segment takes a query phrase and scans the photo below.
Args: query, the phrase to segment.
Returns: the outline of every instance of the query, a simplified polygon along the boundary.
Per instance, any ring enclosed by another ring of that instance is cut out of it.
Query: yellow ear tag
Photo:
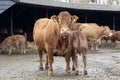
[[[76,19],[73,19],[73,22],[76,22]]]

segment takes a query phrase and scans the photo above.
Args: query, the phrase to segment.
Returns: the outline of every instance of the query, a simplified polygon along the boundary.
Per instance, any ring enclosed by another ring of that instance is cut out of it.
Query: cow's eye
[[[64,32],[64,29],[62,29],[62,32]]]

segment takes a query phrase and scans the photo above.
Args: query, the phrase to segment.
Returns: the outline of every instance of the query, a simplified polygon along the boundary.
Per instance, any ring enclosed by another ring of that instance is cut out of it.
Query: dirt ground
[[[27,49],[27,54],[21,54],[18,52],[19,53],[14,53],[10,55],[4,54],[0,54],[0,80],[120,80],[120,47],[118,46],[114,47],[116,48],[106,47],[102,46],[99,51],[88,51],[87,60],[88,75],[86,76],[83,75],[83,65],[82,58],[83,57],[79,56],[79,75],[75,76],[73,71],[72,73],[72,70],[70,75],[66,75],[65,70],[65,61],[63,57],[54,57],[53,70],[54,68],[54,76],[50,77],[47,75],[47,71],[39,71],[38,68],[39,64],[39,60],[37,52],[35,49]],[[45,58],[43,60],[45,63]]]

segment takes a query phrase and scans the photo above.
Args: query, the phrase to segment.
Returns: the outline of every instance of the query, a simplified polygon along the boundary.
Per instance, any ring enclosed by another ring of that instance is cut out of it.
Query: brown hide
[[[88,47],[87,40],[85,35],[82,31],[74,30],[76,31],[71,31],[72,39],[72,44],[75,49],[77,49],[78,52],[81,52],[83,50],[81,49],[86,49],[86,51]]]
[[[45,19],[41,19],[37,20],[34,27],[33,34],[34,41],[38,48],[40,47],[42,49],[46,48],[45,47],[45,43],[46,43],[52,48],[56,48],[58,42],[59,36],[59,29],[58,24],[54,22],[54,21],[50,19],[44,18]]]
[[[72,26],[72,30],[77,30],[87,27],[99,27],[99,25],[95,23],[73,23]]]
[[[37,20],[35,23],[33,31],[33,35],[34,41],[37,47],[39,54],[40,61],[40,65],[39,69],[43,70],[42,59],[42,51],[45,50],[46,50],[47,55],[46,66],[46,67],[50,68],[48,70],[48,75],[51,75],[53,72],[52,66],[53,60],[53,55],[56,54],[59,56],[65,56],[66,64],[67,62],[66,72],[68,72],[70,68],[69,67],[70,55],[69,55],[65,53],[67,48],[69,45],[69,41],[67,42],[63,39],[66,39],[69,35],[71,28],[71,24],[75,22],[78,19],[76,15],[72,16],[71,15],[69,12],[65,11],[61,12],[60,12],[58,16],[54,15],[49,19],[45,18]]]
[[[9,52],[9,56],[11,54],[13,47],[15,47],[19,48],[20,46],[21,52],[21,53],[25,53],[23,54],[27,53],[25,51],[25,45],[26,47],[25,41],[25,37],[22,35],[11,35],[13,36],[8,36],[0,45],[0,52],[1,52],[7,49]]]

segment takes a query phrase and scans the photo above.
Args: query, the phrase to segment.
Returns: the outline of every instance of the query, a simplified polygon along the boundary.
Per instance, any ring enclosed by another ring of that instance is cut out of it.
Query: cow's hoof
[[[39,70],[42,71],[43,71],[43,67],[39,67]]]
[[[66,71],[66,75],[68,75],[69,77],[70,73],[70,69],[69,71]]]
[[[88,74],[86,70],[84,73],[84,75],[87,75]]]
[[[94,51],[94,49],[91,49],[91,51]]]
[[[49,71],[48,74],[48,76],[53,76],[53,72],[51,71]]]
[[[100,51],[98,49],[95,51]]]
[[[72,71],[75,71],[75,68],[73,66]]]
[[[45,70],[48,70],[48,66],[45,66]]]
[[[79,75],[79,71],[75,71],[75,75]]]

